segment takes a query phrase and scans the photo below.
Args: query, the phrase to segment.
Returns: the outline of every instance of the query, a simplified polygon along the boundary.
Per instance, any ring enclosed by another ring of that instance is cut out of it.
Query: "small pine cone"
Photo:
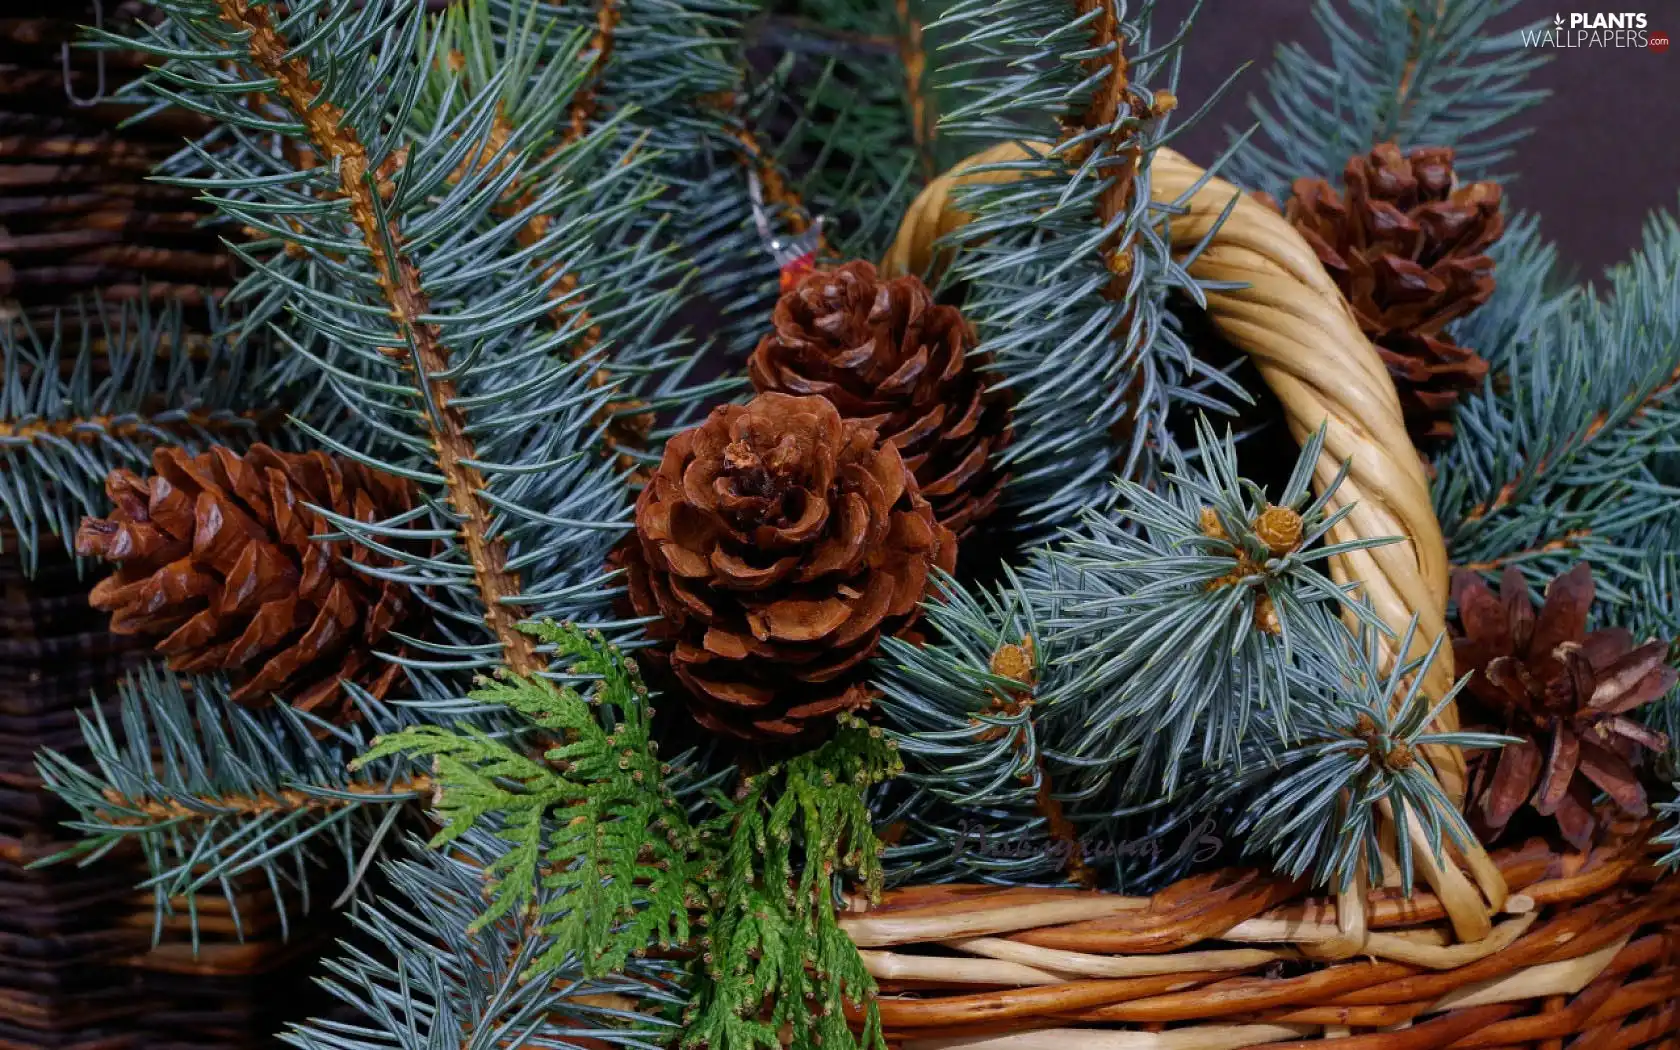
[[[286,454],[258,444],[241,456],[219,445],[196,457],[176,446],[154,451],[152,476],[143,478],[123,468],[109,474],[105,488],[115,507],[109,518],[84,518],[75,539],[78,554],[117,563],[117,572],[95,585],[89,600],[94,607],[111,613],[113,633],[162,636],[155,646],[173,670],[186,673],[226,671],[233,684],[232,700],[253,707],[267,706],[276,695],[293,706],[341,722],[355,716],[340,680],[351,680],[378,698],[385,695],[401,670],[397,664],[380,660],[372,650],[414,613],[418,604],[405,586],[362,573],[353,566],[389,567],[392,560],[358,545],[334,546],[310,538],[336,529],[305,503],[360,522],[376,522],[409,510],[414,499],[407,481],[319,452]]]
[[[1582,562],[1549,584],[1541,607],[1536,611],[1520,569],[1506,569],[1497,595],[1478,575],[1463,570],[1454,575],[1453,591],[1461,632],[1453,636],[1454,664],[1469,675],[1465,711],[1491,729],[1519,739],[1482,760],[1472,783],[1473,815],[1490,835],[1501,831],[1524,804],[1555,819],[1564,838],[1577,848],[1587,849],[1602,818],[1594,797],[1602,791],[1616,808],[1635,818],[1644,818],[1650,808],[1639,770],[1646,754],[1663,755],[1670,749],[1667,737],[1633,716],[1641,708],[1665,698],[1680,679],[1680,674],[1668,662],[1668,642],[1654,639],[1637,646],[1626,628],[1587,629],[1595,591],[1591,566]]]
[[[703,423],[674,437],[636,505],[636,532],[614,555],[627,574],[631,604],[640,616],[659,617],[647,630],[660,645],[655,651],[686,688],[695,719],[714,732],[748,740],[792,739],[820,732],[841,712],[863,706],[869,698],[859,671],[884,634],[902,633],[915,619],[933,568],[953,569],[956,540],[935,518],[895,446],[862,421],[844,420],[826,399],[766,393],[747,404],[718,407]]]
[[[1293,551],[1300,545],[1303,531],[1303,521],[1298,513],[1288,508],[1268,505],[1256,519],[1253,526],[1257,537],[1274,557],[1281,557]]]
[[[1484,303],[1494,291],[1493,262],[1484,252],[1503,233],[1500,186],[1489,181],[1455,187],[1451,148],[1425,148],[1403,153],[1391,142],[1349,160],[1345,170],[1345,197],[1321,179],[1297,179],[1285,212],[1334,278],[1394,378],[1413,439],[1423,444],[1451,437],[1454,413],[1461,394],[1480,388],[1488,366],[1473,350],[1456,345],[1445,333],[1446,325]]]
[[[913,275],[882,281],[871,263],[856,260],[835,270],[810,272],[782,296],[773,314],[773,331],[764,336],[749,361],[749,372],[757,391],[827,397],[844,418],[866,422],[897,447],[939,520],[960,537],[994,509],[1006,478],[996,467],[997,454],[1012,440],[1009,399],[989,390],[981,370],[984,362],[971,354],[973,331],[955,307],[936,304],[926,286]]]

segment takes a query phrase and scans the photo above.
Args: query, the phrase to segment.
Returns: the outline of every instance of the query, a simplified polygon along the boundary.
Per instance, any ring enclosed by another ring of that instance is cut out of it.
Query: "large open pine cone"
[[[744,405],[721,406],[699,425],[674,437],[636,505],[636,532],[615,555],[627,572],[631,602],[639,615],[660,617],[647,629],[689,694],[695,719],[713,731],[744,739],[788,739],[821,729],[836,713],[866,704],[867,693],[858,673],[883,634],[901,631],[914,620],[934,567],[950,571],[955,561],[956,540],[936,519],[893,443],[881,441],[871,425],[843,418],[827,399],[767,393]]]
[[[418,605],[405,586],[362,573],[348,563],[385,567],[392,561],[359,545],[320,543],[310,537],[338,530],[304,503],[362,522],[377,522],[411,509],[413,495],[406,481],[321,452],[283,453],[258,444],[241,456],[220,445],[196,457],[176,446],[154,452],[153,475],[143,478],[124,468],[111,472],[105,486],[115,508],[109,518],[85,518],[76,534],[77,553],[117,563],[117,572],[94,586],[89,602],[111,614],[115,633],[162,636],[155,646],[176,672],[228,671],[234,687],[231,699],[252,706],[267,706],[276,695],[298,708],[345,720],[354,712],[339,682],[350,679],[377,697],[385,695],[401,669],[372,651]]]
[[[1006,478],[995,469],[995,456],[1012,438],[1007,398],[990,390],[972,354],[973,332],[955,307],[936,304],[921,279],[909,275],[881,281],[872,263],[856,260],[833,270],[812,271],[782,296],[773,313],[773,331],[765,335],[749,360],[749,372],[757,391],[826,397],[844,418],[865,421],[897,447],[939,520],[959,536],[992,511]]]
[[[1297,179],[1285,213],[1309,243],[1352,306],[1359,323],[1382,357],[1397,387],[1409,428],[1420,444],[1447,438],[1453,433],[1453,417],[1460,395],[1481,387],[1488,365],[1473,350],[1456,345],[1445,333],[1445,326],[1485,302],[1494,291],[1493,262],[1484,252],[1503,232],[1500,186],[1489,181],[1455,187],[1451,148],[1420,148],[1404,154],[1391,142],[1349,160],[1345,170],[1345,198],[1322,179]]]
[[[1583,563],[1552,581],[1537,615],[1520,570],[1507,568],[1497,597],[1478,575],[1462,571],[1452,581],[1463,634],[1454,638],[1455,667],[1473,673],[1467,689],[1492,729],[1520,738],[1482,766],[1473,787],[1476,816],[1493,833],[1503,828],[1526,800],[1542,815],[1554,815],[1567,841],[1586,849],[1595,831],[1594,788],[1604,791],[1623,812],[1644,817],[1649,805],[1634,765],[1642,748],[1661,754],[1667,747],[1667,737],[1627,716],[1634,710],[1663,697],[1680,677],[1666,662],[1667,644],[1657,640],[1635,647],[1630,631],[1620,628],[1586,631],[1594,587],[1590,565]]]

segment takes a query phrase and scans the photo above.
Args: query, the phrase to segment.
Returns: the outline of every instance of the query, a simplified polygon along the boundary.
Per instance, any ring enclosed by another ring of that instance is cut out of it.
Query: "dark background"
[[[1638,242],[1642,222],[1655,208],[1675,211],[1680,202],[1680,46],[1661,53],[1630,49],[1559,49],[1530,82],[1553,93],[1524,117],[1533,130],[1504,167],[1521,175],[1506,186],[1511,208],[1540,213],[1544,234],[1557,243],[1562,257],[1583,279],[1626,257]],[[1204,163],[1228,141],[1226,126],[1248,126],[1247,96],[1263,92],[1262,74],[1279,42],[1297,42],[1319,53],[1325,39],[1311,16],[1311,0],[1205,0],[1191,35],[1179,93],[1182,110],[1194,110],[1238,65],[1253,63],[1205,121],[1187,132],[1178,148]],[[1515,27],[1573,12],[1643,11],[1652,28],[1680,38],[1680,0],[1524,0],[1500,23]],[[1154,25],[1163,30],[1193,8],[1192,0],[1159,0]]]

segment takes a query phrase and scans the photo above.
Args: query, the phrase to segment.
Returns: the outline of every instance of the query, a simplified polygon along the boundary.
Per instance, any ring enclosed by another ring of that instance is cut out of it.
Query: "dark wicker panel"
[[[205,291],[230,285],[233,261],[220,242],[218,232],[203,223],[209,211],[187,191],[145,182],[146,174],[206,125],[189,113],[160,114],[132,127],[118,127],[135,109],[112,104],[76,105],[67,93],[62,49],[94,15],[92,4],[9,0],[0,19],[0,303],[35,314],[93,291],[118,299],[147,295],[199,303]],[[116,52],[101,54],[72,48],[68,86],[81,99],[96,97],[101,61],[107,95],[144,70],[138,55]],[[105,25],[115,27],[133,19],[138,4],[105,3]]]

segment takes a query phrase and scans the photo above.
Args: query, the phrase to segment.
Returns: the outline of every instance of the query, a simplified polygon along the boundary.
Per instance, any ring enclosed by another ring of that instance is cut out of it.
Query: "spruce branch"
[[[861,0],[805,0],[757,21],[749,28],[748,53],[758,74],[746,116],[747,124],[769,143],[775,164],[787,172],[787,189],[824,221],[825,252],[840,260],[880,257],[917,190],[955,158],[941,156],[934,122],[939,103],[931,79],[927,40],[917,5],[904,0],[889,5]]]
[[[307,390],[297,412],[303,431],[323,447],[417,482],[428,512],[418,520],[345,528],[354,542],[391,546],[396,532],[421,533],[430,556],[405,559],[405,571],[435,612],[436,638],[404,639],[422,703],[439,710],[460,705],[459,672],[501,663],[522,676],[541,673],[547,662],[519,623],[548,616],[598,621],[610,616],[601,566],[630,505],[620,464],[602,460],[618,410],[648,386],[654,406],[676,398],[687,363],[668,328],[681,296],[680,264],[644,213],[663,191],[620,112],[604,115],[605,76],[588,47],[609,50],[590,28],[559,40],[546,5],[473,3],[433,24],[421,6],[396,0],[349,6],[313,0],[291,8],[282,27],[267,7],[196,0],[174,7],[139,43],[163,61],[150,88],[218,120],[219,132],[186,152],[167,177],[206,189],[220,210],[258,235],[234,248],[252,267],[237,292],[288,350],[277,379]],[[572,106],[592,90],[599,101],[584,105],[586,130],[572,139]]]
[[[1291,476],[1276,501],[1238,474],[1232,437],[1217,438],[1205,419],[1198,421],[1200,464],[1194,468],[1173,448],[1162,493],[1129,481],[1120,483],[1121,520],[1089,516],[1086,535],[1069,538],[1057,555],[1078,581],[1061,592],[1061,613],[1047,625],[1082,674],[1068,690],[1109,692],[1104,718],[1091,720],[1070,747],[1082,756],[1136,756],[1126,793],[1135,801],[1174,795],[1189,762],[1219,768],[1237,758],[1242,741],[1264,721],[1282,739],[1293,738],[1296,705],[1288,670],[1301,653],[1331,650],[1340,644],[1338,618],[1346,608],[1381,630],[1373,614],[1320,571],[1320,564],[1341,553],[1393,542],[1388,538],[1319,543],[1351,509],[1327,511],[1340,474],[1315,499],[1309,486],[1326,436],[1322,429],[1304,444]]]
[[[1200,288],[1173,256],[1164,230],[1180,203],[1154,203],[1148,190],[1153,152],[1171,138],[1183,33],[1154,41],[1148,22],[1149,4],[1129,20],[1126,5],[1094,0],[1070,6],[1041,0],[1003,5],[990,0],[957,0],[932,28],[957,34],[950,46],[961,57],[944,68],[940,87],[955,100],[942,116],[945,135],[1030,143],[1021,160],[983,164],[970,170],[980,179],[957,190],[957,205],[973,218],[946,238],[955,253],[949,278],[966,284],[966,308],[993,363],[997,387],[1014,391],[1015,440],[1002,456],[1014,477],[1004,496],[1019,508],[1025,537],[1039,539],[1072,522],[1081,510],[1106,503],[1109,473],[1147,480],[1174,439],[1166,420],[1175,404],[1225,412],[1248,397],[1229,375],[1199,360],[1167,317],[1166,301],[1175,290],[1201,302]]]
[[[418,107],[413,118],[423,131],[448,109],[445,99],[457,89],[475,93],[498,86],[502,93],[477,162],[509,160],[503,148],[525,124],[543,120],[541,97],[554,92],[571,96],[563,125],[536,165],[552,164],[588,133],[600,108],[598,94],[621,14],[617,0],[602,0],[596,7],[594,28],[587,38],[580,32],[551,55],[545,27],[537,21],[538,5],[508,10],[507,17],[524,19],[508,25],[481,2],[446,9],[435,26],[436,43],[426,49],[437,55],[431,104]],[[538,207],[540,183],[525,180],[510,186],[493,210],[498,217],[521,222],[515,237],[554,306],[548,314],[553,331],[578,333],[567,349],[573,360],[594,359],[604,333],[593,317],[578,273],[567,268],[563,260],[538,252],[548,239],[555,217]],[[591,421],[602,433],[603,452],[616,455],[619,468],[632,469],[638,451],[645,455],[652,418],[650,406],[634,397],[602,402]],[[592,389],[616,389],[620,382],[608,362],[601,360],[588,377]],[[576,69],[569,84],[555,84],[554,71]]]
[[[1495,293],[1493,325],[1516,333],[1503,380],[1461,406],[1458,437],[1437,463],[1434,502],[1454,560],[1492,574],[1514,563],[1535,585],[1587,557],[1598,571],[1602,603],[1629,609],[1654,572],[1653,554],[1664,550],[1675,527],[1676,479],[1665,468],[1680,420],[1680,228],[1671,216],[1659,215],[1647,223],[1641,248],[1629,262],[1611,270],[1603,296],[1584,289],[1553,300],[1537,312],[1537,321],[1514,325],[1503,318],[1523,307]]]
[[[1343,650],[1312,651],[1290,669],[1291,687],[1300,694],[1302,716],[1290,737],[1270,740],[1261,732],[1247,738],[1242,761],[1207,771],[1218,782],[1217,804],[1239,807],[1234,830],[1244,837],[1245,853],[1267,852],[1279,872],[1345,893],[1359,873],[1383,871],[1381,819],[1387,809],[1397,827],[1421,826],[1435,862],[1447,856],[1446,845],[1468,851],[1476,840],[1461,814],[1440,786],[1426,754],[1429,747],[1489,748],[1515,742],[1512,738],[1468,732],[1434,733],[1426,731],[1442,708],[1453,701],[1466,678],[1432,707],[1421,686],[1427,668],[1437,657],[1444,641],[1439,635],[1425,655],[1381,671],[1383,648],[1377,629],[1366,625],[1356,638],[1345,634]],[[1403,893],[1410,895],[1416,861],[1411,835],[1396,836]],[[1398,651],[1407,653],[1417,626],[1414,618]]]
[[[940,580],[941,598],[927,606],[925,626],[934,639],[924,646],[890,638],[884,643],[874,683],[881,696],[876,706],[883,713],[907,770],[896,782],[909,791],[883,805],[890,864],[921,879],[975,878],[1015,883],[1062,878],[1092,889],[1103,875],[1088,863],[1083,831],[1071,821],[1041,736],[1038,694],[1056,682],[1061,653],[1040,640],[1039,611],[1019,577],[1010,572],[1007,585],[997,592],[977,595],[950,579]]]
[[[1526,46],[1521,29],[1497,33],[1491,28],[1517,7],[1517,0],[1314,0],[1313,17],[1328,41],[1328,54],[1320,59],[1296,42],[1279,46],[1265,78],[1266,96],[1248,101],[1260,133],[1239,147],[1230,164],[1231,177],[1239,184],[1286,200],[1292,180],[1301,176],[1338,180],[1347,159],[1385,141],[1397,141],[1401,147],[1448,146],[1455,148],[1455,169],[1464,180],[1501,179],[1496,167],[1510,156],[1510,146],[1527,134],[1526,129],[1504,127],[1548,93],[1525,86],[1528,77],[1548,59],[1547,49]]]
[[[433,309],[403,235],[378,196],[377,162],[370,162],[368,150],[342,107],[321,98],[322,88],[305,60],[276,29],[269,9],[243,0],[216,0],[222,21],[246,42],[251,70],[276,83],[275,96],[304,130],[304,140],[319,156],[329,159],[337,173],[337,192],[345,201],[395,326],[398,344],[391,352],[425,387],[429,409],[423,419],[480,593],[485,623],[500,644],[506,665],[518,674],[531,675],[545,667],[526,633],[517,630],[519,612],[512,604],[520,590],[518,575],[509,570],[506,546],[491,530],[491,508],[479,497],[486,480],[475,463],[479,456],[463,413],[455,404],[459,395],[452,374],[452,350],[442,342],[438,327],[423,320]]]
[[[93,761],[87,769],[56,751],[42,751],[37,762],[44,784],[78,813],[67,825],[85,835],[73,848],[42,863],[78,858],[88,864],[124,842],[138,842],[146,856],[156,907],[159,934],[177,899],[220,885],[238,922],[237,889],[241,878],[255,872],[274,892],[283,931],[290,921],[286,897],[295,893],[300,909],[308,911],[316,871],[336,855],[350,877],[369,849],[375,849],[398,809],[431,789],[429,778],[399,775],[388,762],[349,776],[345,763],[365,745],[359,730],[339,728],[283,705],[255,712],[230,702],[223,682],[209,678],[186,679],[151,665],[131,674],[118,690],[118,723],[113,725],[99,704],[78,718]],[[357,705],[369,720],[395,727],[402,717],[356,690]]]
[[[298,1024],[279,1038],[299,1050],[343,1050],[348,1046],[386,1050],[493,1050],[513,1046],[601,1046],[652,1050],[669,1045],[678,1033],[662,1015],[673,1013],[682,1001],[681,968],[669,962],[632,960],[620,972],[595,979],[572,967],[548,974],[544,980],[527,980],[535,959],[551,953],[552,944],[519,914],[476,926],[473,919],[483,906],[482,872],[503,845],[489,832],[475,829],[454,842],[447,852],[428,851],[417,839],[405,839],[407,857],[383,868],[392,895],[355,910],[350,919],[361,935],[327,963],[322,985],[350,1011]],[[538,886],[534,891],[538,909],[551,902],[555,892]]]
[[[1657,835],[1653,839],[1653,843],[1660,847],[1665,847],[1669,850],[1658,863],[1666,868],[1673,869],[1680,866],[1680,801],[1659,802],[1655,807],[1660,819],[1665,822]],[[1677,795],[1680,795],[1680,782],[1675,782],[1672,786]]]
[[[106,511],[105,476],[118,467],[147,470],[153,448],[177,444],[197,449],[216,443],[238,448],[258,440],[273,440],[282,418],[253,393],[254,382],[274,358],[268,342],[256,339],[236,349],[221,308],[208,305],[210,335],[189,332],[180,303],[157,305],[143,297],[137,302],[108,303],[95,297],[56,312],[49,329],[38,329],[26,319],[0,326],[0,526],[16,535],[25,572],[34,572],[44,533],[69,541],[82,517]]]
[[[1268,493],[1238,476],[1234,444],[1202,421],[1195,460],[1171,450],[1161,489],[1123,482],[1112,517],[1096,513],[990,592],[975,593],[948,580],[927,611],[928,645],[887,642],[876,665],[877,704],[904,756],[906,772],[877,803],[893,843],[886,855],[895,879],[979,879],[1007,884],[1072,882],[1138,893],[1208,858],[1208,830],[1226,818],[1223,802],[1203,795],[1205,781],[1244,768],[1251,740],[1295,741],[1315,717],[1295,680],[1303,661],[1345,646],[1344,610],[1375,624],[1374,614],[1321,572],[1322,561],[1354,546],[1322,542],[1340,518],[1309,490],[1325,435],[1310,438],[1282,492]],[[1021,695],[1025,637],[1032,640],[1030,697]]]

